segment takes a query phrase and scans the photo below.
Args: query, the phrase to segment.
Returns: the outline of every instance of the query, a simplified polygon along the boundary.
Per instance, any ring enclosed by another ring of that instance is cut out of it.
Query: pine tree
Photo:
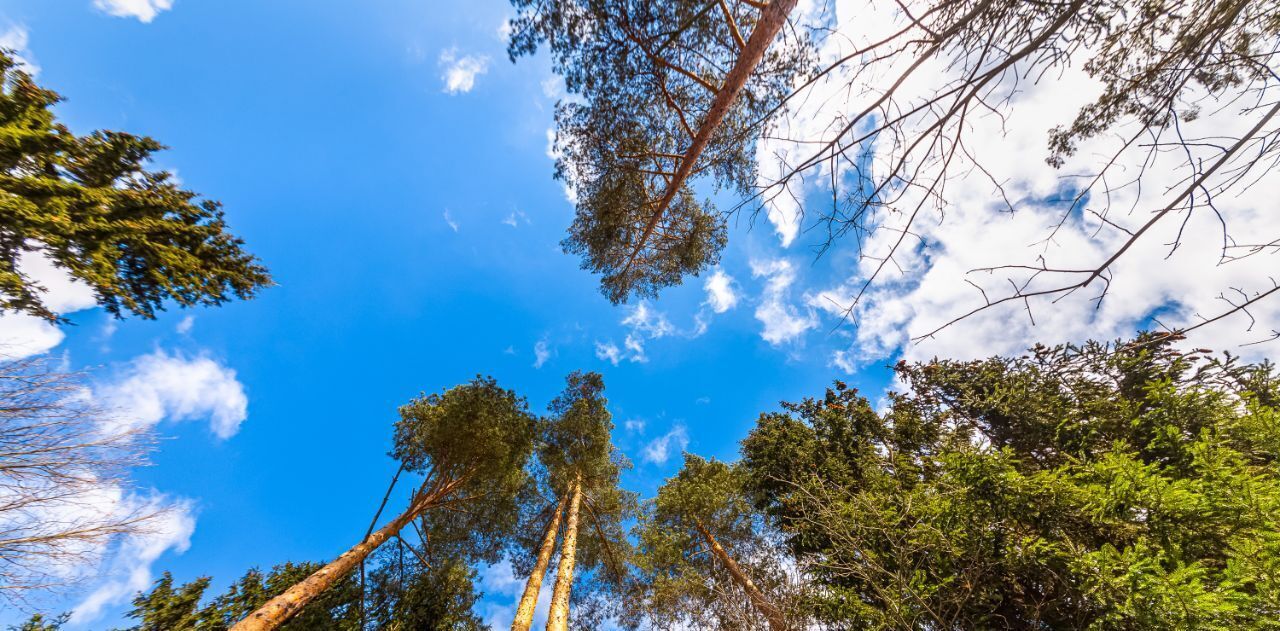
[[[392,455],[404,465],[406,471],[423,474],[424,478],[405,511],[333,561],[292,586],[234,625],[234,631],[249,631],[278,628],[341,579],[351,574],[372,552],[432,508],[448,505],[453,510],[475,508],[478,515],[516,514],[516,496],[526,484],[525,464],[532,449],[535,425],[522,398],[498,386],[492,379],[479,378],[441,393],[422,396],[401,408]],[[472,518],[475,529],[509,529],[512,520],[494,522]]]
[[[37,86],[11,55],[0,51],[0,192],[0,311],[18,311],[56,320],[58,316],[43,301],[45,290],[19,270],[19,260],[27,253],[47,256],[56,266],[92,288],[100,305],[116,317],[128,312],[151,319],[168,299],[181,306],[218,305],[234,297],[247,298],[271,282],[266,270],[242,248],[242,241],[229,234],[219,204],[180,187],[170,173],[146,170],[152,154],[165,148],[152,138],[111,131],[98,131],[79,137],[57,122],[51,109],[61,98],[57,93]]]
[[[637,613],[646,614],[658,627],[733,628],[746,629],[767,628],[773,631],[803,627],[792,622],[784,606],[791,598],[789,581],[774,547],[778,542],[745,493],[745,473],[736,466],[686,453],[683,469],[663,484],[636,528],[640,593]]]
[[[1280,596],[1273,577],[1280,566],[1280,432],[1280,380],[1270,364],[1249,365],[1174,348],[1167,336],[1148,336],[1126,343],[1038,348],[1029,356],[968,362],[942,361],[898,365],[898,375],[909,391],[891,395],[889,411],[879,415],[866,399],[839,383],[821,398],[786,405],[783,413],[763,415],[743,444],[744,464],[754,499],[781,531],[800,569],[815,583],[808,606],[821,621],[845,628],[1266,629],[1280,618]]]
[[[557,105],[557,175],[574,188],[578,212],[564,244],[566,251],[583,256],[583,267],[602,275],[602,290],[613,302],[625,301],[631,294],[650,295],[716,263],[726,240],[725,222],[709,201],[698,201],[690,183],[703,175],[743,193],[754,184],[754,139],[760,135],[766,114],[787,94],[792,77],[807,67],[808,51],[803,40],[773,46],[797,0],[776,0],[767,4],[737,0],[713,2],[674,1],[637,3],[624,0],[512,0],[519,13],[513,22],[509,50],[513,59],[547,45],[574,99]]]

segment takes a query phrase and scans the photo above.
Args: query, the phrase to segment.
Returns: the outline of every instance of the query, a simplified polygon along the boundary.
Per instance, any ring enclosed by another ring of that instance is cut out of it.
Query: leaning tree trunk
[[[561,498],[549,523],[537,557],[536,563],[528,579],[512,625],[512,631],[528,631],[531,627],[538,597],[554,548],[565,503],[568,498],[566,496]]]
[[[733,579],[747,594],[752,603],[762,614],[766,619],[772,631],[788,631],[788,627],[781,610],[768,600],[736,562],[719,543],[711,533],[699,520],[695,525],[719,561],[726,567]]]
[[[681,157],[673,174],[628,259],[626,266],[630,267],[651,237],[682,186],[691,177],[696,162],[708,145],[750,77],[763,58],[773,40],[786,24],[788,16],[799,0],[772,0],[762,11],[760,17],[739,56],[726,75],[692,141]]]
[[[562,547],[546,631],[568,631],[569,602],[575,561],[579,508],[581,497],[581,475],[580,473],[574,483]]]
[[[359,543],[337,558],[290,588],[235,624],[229,631],[269,631],[278,628],[295,615],[311,601],[351,572],[371,553],[424,511],[449,494],[462,481],[457,480],[437,487],[415,499],[406,511],[382,528],[372,533]]]

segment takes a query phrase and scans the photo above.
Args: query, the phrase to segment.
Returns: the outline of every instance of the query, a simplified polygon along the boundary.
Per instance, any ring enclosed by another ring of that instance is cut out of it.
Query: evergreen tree
[[[527,485],[525,465],[533,446],[535,424],[522,398],[498,386],[492,379],[479,378],[441,393],[421,396],[400,409],[401,419],[396,423],[393,455],[408,471],[425,476],[405,511],[332,562],[293,585],[232,627],[237,631],[275,629],[340,580],[352,573],[372,552],[432,508],[442,508],[470,525],[466,536],[487,542],[491,550],[499,550],[504,532],[513,526],[518,493]],[[468,529],[452,528],[454,535]]]
[[[719,628],[783,630],[804,627],[789,614],[792,590],[780,556],[773,551],[777,542],[745,494],[745,479],[741,468],[686,453],[683,469],[663,484],[636,528],[640,595],[635,606],[659,628]]]
[[[1280,566],[1280,432],[1280,383],[1271,364],[1247,365],[1172,348],[1167,337],[1145,336],[1127,344],[1037,348],[1031,356],[968,362],[938,361],[897,367],[910,392],[891,395],[889,412],[877,414],[867,401],[839,382],[825,397],[788,405],[783,414],[765,414],[743,444],[744,463],[756,502],[786,534],[787,547],[818,588],[809,591],[812,611],[834,628],[903,629],[1051,628],[1056,629],[1274,629],[1280,617],[1280,591],[1274,578]]]
[[[133,608],[126,616],[140,622],[128,631],[172,631],[195,630],[200,617],[200,602],[210,582],[209,577],[201,577],[175,588],[173,578],[169,572],[165,572],[153,585],[151,591],[145,594],[140,593],[132,600]]]
[[[544,421],[539,456],[546,473],[547,485],[558,498],[556,512],[563,510],[564,531],[547,628],[551,631],[569,628],[570,595],[576,591],[579,605],[574,613],[575,627],[598,625],[612,598],[596,597],[605,594],[617,594],[623,585],[630,550],[622,523],[635,509],[635,495],[618,488],[621,471],[630,465],[612,444],[610,434],[613,426],[604,393],[603,379],[597,372],[574,372],[567,377],[565,390],[550,404],[551,417]],[[554,544],[554,532],[558,525],[553,517],[545,533],[538,529],[541,540],[537,562],[533,566],[512,629],[528,629],[532,621],[533,608],[550,558],[545,546]]]
[[[182,306],[222,304],[234,297],[247,298],[271,282],[264,267],[242,249],[242,241],[228,233],[219,204],[180,187],[170,173],[146,170],[152,153],[165,148],[153,138],[103,130],[79,137],[57,122],[51,109],[62,97],[36,85],[9,53],[0,53],[0,200],[0,311],[19,311],[51,319],[59,318],[43,301],[45,289],[23,274],[18,263],[27,252],[48,257],[56,266],[93,288],[99,305],[117,317],[129,312],[151,319],[168,299]]]
[[[64,613],[50,619],[41,614],[37,613],[20,625],[12,626],[8,627],[10,631],[59,631],[62,627],[70,618],[70,613]]]
[[[772,47],[796,1],[777,0],[766,5],[741,0],[638,2],[626,0],[512,0],[519,13],[513,21],[509,51],[513,59],[547,45],[573,99],[557,105],[557,175],[574,188],[578,212],[563,245],[567,251],[583,257],[583,268],[602,274],[602,290],[614,302],[625,301],[631,294],[650,295],[716,263],[726,240],[725,220],[708,200],[697,199],[690,182],[703,175],[744,194],[755,182],[754,141],[763,130],[761,123],[787,92],[792,78],[807,65],[807,48],[802,41]]]

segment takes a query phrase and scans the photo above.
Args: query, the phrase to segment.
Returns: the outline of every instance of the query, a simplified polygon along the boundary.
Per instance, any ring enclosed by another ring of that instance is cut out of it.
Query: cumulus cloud
[[[667,433],[652,440],[644,447],[643,454],[644,461],[658,465],[665,464],[673,453],[678,453],[684,450],[688,445],[689,441],[686,427],[681,424],[677,424]]]
[[[140,427],[153,426],[163,421],[208,420],[213,434],[223,439],[233,436],[247,417],[247,396],[234,371],[207,357],[189,357],[158,350],[133,359],[115,379],[94,388],[93,395],[102,405],[114,411],[122,424]]]
[[[764,325],[760,336],[772,345],[777,346],[797,339],[807,331],[817,326],[817,318],[812,309],[806,306],[802,308],[790,303],[791,286],[795,283],[797,276],[794,267],[790,261],[783,259],[755,260],[750,261],[753,277],[766,279],[760,302],[755,312],[755,317]]]
[[[189,334],[192,330],[194,325],[195,317],[191,315],[188,315],[181,319],[175,328],[176,332],[183,335]]]
[[[133,17],[144,23],[149,23],[162,12],[172,8],[174,0],[94,0],[94,6],[110,15],[118,17]]]
[[[806,291],[808,309],[838,321],[904,233],[910,236],[862,297],[850,320],[852,344],[829,355],[831,366],[854,371],[867,362],[900,353],[909,360],[937,356],[965,358],[1020,352],[1036,341],[1049,343],[1126,337],[1156,321],[1171,328],[1197,324],[1272,286],[1278,247],[1236,261],[1223,259],[1224,230],[1243,242],[1257,234],[1265,242],[1275,238],[1273,191],[1280,190],[1280,171],[1240,173],[1245,157],[1221,171],[1232,173],[1206,185],[1203,192],[1215,192],[1213,209],[1199,196],[1195,211],[1163,219],[1110,268],[1109,292],[1100,302],[1103,281],[1057,301],[1011,301],[927,336],[956,317],[1010,293],[1011,282],[1032,291],[1062,286],[1063,275],[1035,274],[1035,268],[1090,269],[1097,266],[1187,185],[1189,163],[1210,164],[1220,153],[1221,138],[1241,136],[1259,116],[1227,102],[1203,102],[1198,120],[1178,122],[1180,136],[1203,140],[1183,150],[1149,153],[1149,141],[1123,147],[1130,129],[1085,140],[1060,170],[1044,163],[1049,129],[1072,121],[1080,108],[1099,94],[1100,85],[1075,63],[1039,80],[998,86],[986,102],[1000,104],[1001,112],[966,118],[965,149],[950,166],[943,205],[929,204],[906,233],[908,213],[886,214],[859,247],[861,255],[843,280]],[[811,142],[831,137],[863,103],[850,103],[847,94],[878,96],[903,67],[851,64],[819,80],[791,102],[796,106],[777,121],[778,129],[757,146],[762,186],[809,156]],[[824,39],[820,55],[831,61],[903,27],[907,20],[899,5],[837,0],[824,18],[834,24],[836,35]],[[1256,358],[1274,352],[1275,345],[1240,346],[1271,336],[1280,326],[1280,300],[1269,299],[1193,333],[1192,344],[1231,349]],[[848,171],[832,175],[825,164],[768,202],[768,214],[784,248],[798,235],[803,199],[831,181],[848,184]],[[1119,176],[1105,195],[1093,195],[1074,211],[1064,207],[1082,181],[1100,168],[1099,156],[1117,155],[1115,173],[1143,173],[1142,186],[1125,185]],[[942,60],[922,64],[898,90],[899,105],[916,102],[954,78],[955,69]],[[778,340],[806,328],[809,314],[768,298],[768,290],[756,314]],[[878,173],[903,145],[884,142],[870,147],[863,170]],[[901,208],[914,208],[926,194],[922,187],[891,189]],[[1218,185],[1235,176],[1254,184],[1220,194]],[[1008,263],[1029,266],[1025,271],[974,272]],[[940,166],[912,162],[911,169],[926,170]],[[825,9],[806,1],[810,17]]]
[[[736,306],[738,300],[738,296],[734,288],[734,278],[718,268],[713,274],[706,279],[704,286],[707,296],[706,304],[717,314],[726,312]]]
[[[43,289],[42,299],[51,310],[60,315],[65,315],[97,306],[93,290],[86,284],[73,278],[40,252],[24,252],[18,257],[18,272]],[[44,319],[22,313],[0,312],[0,356],[19,358],[44,353],[60,344],[66,336],[60,327]]]
[[[107,578],[74,608],[71,623],[78,625],[87,624],[99,618],[104,608],[125,602],[135,594],[150,587],[153,579],[152,567],[155,561],[170,550],[180,553],[187,551],[196,523],[191,502],[156,496],[145,498],[122,496],[119,503],[111,507],[99,507],[103,510],[133,510],[152,511],[163,509],[162,513],[143,530],[125,537],[106,558],[100,571]]]
[[[469,92],[474,88],[477,77],[486,73],[489,66],[489,57],[482,55],[460,55],[456,47],[452,47],[440,53],[439,64],[442,69],[441,79],[444,83],[443,91],[452,95]]]

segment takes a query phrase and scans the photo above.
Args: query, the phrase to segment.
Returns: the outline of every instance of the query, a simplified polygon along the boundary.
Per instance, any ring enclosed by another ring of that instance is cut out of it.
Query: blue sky
[[[269,267],[278,284],[254,300],[212,309],[168,312],[155,321],[111,321],[100,309],[77,309],[52,353],[61,353],[127,402],[138,399],[129,389],[168,378],[183,382],[148,392],[163,439],[151,466],[136,475],[143,487],[187,503],[195,522],[187,546],[176,542],[149,565],[153,575],[168,569],[181,581],[208,574],[216,591],[251,567],[332,558],[360,538],[395,466],[386,454],[396,407],[421,391],[436,391],[485,372],[526,396],[541,411],[574,368],[602,371],[618,427],[614,438],[636,464],[626,485],[646,495],[678,465],[680,448],[729,459],[757,415],[783,400],[816,394],[841,372],[830,367],[830,349],[847,345],[833,320],[821,323],[780,278],[783,265],[819,277],[839,256],[817,264],[803,247],[781,256],[769,225],[737,225],[720,271],[736,303],[711,304],[701,278],[641,306],[612,307],[558,245],[573,209],[552,173],[547,136],[558,88],[545,56],[510,64],[499,29],[511,10],[503,1],[456,3],[386,0],[358,3],[229,0],[173,3],[119,3],[118,17],[89,0],[0,2],[0,29],[17,38],[40,81],[68,98],[56,111],[77,133],[105,127],[152,135],[171,147],[156,164],[176,172],[186,186],[224,202],[230,226]],[[800,333],[770,344],[756,310],[770,303],[794,317]],[[114,599],[80,629],[119,625],[126,599]],[[851,378],[874,394],[884,389],[886,359]],[[499,617],[515,596],[497,591],[492,578],[482,614]],[[102,580],[46,604],[50,610],[76,607]],[[176,402],[185,383],[207,391]],[[236,401],[240,392],[248,403],[241,421]],[[162,375],[173,364],[187,371]]]
[[[1033,343],[1123,338],[1154,320],[1176,327],[1221,310],[1224,287],[1269,288],[1275,260],[1260,256],[1223,266],[1216,237],[1169,248],[1182,224],[1161,224],[1113,266],[1112,293],[1100,306],[1085,292],[1055,303],[1008,304],[915,344],[911,340],[981,303],[980,291],[1006,292],[1005,277],[969,271],[1006,262],[1077,269],[1103,259],[1186,179],[1180,155],[1119,154],[1115,168],[1143,168],[1143,186],[1118,186],[1105,197],[1117,210],[1105,224],[1078,209],[1063,222],[1059,192],[1111,151],[1116,135],[1090,139],[1060,172],[1043,162],[1047,130],[1070,120],[1101,88],[1075,64],[1035,84],[1010,85],[997,114],[971,119],[967,150],[947,178],[947,206],[928,209],[848,324],[840,314],[900,232],[893,216],[863,242],[865,258],[848,242],[815,259],[820,234],[800,208],[829,198],[827,172],[796,184],[799,196],[735,218],[721,266],[655,300],[613,307],[559,245],[574,210],[561,183],[553,181],[548,136],[560,87],[545,56],[509,63],[501,30],[512,10],[505,0],[320,2],[312,0],[0,0],[0,45],[16,48],[40,82],[67,97],[56,112],[73,130],[116,129],[153,136],[171,147],[154,166],[174,171],[187,187],[224,202],[229,225],[268,266],[279,284],[252,301],[115,322],[37,259],[27,271],[51,287],[50,299],[74,324],[58,328],[21,316],[0,313],[0,345],[22,343],[91,372],[94,394],[139,424],[153,426],[165,437],[125,503],[155,501],[179,508],[164,534],[113,549],[80,588],[43,604],[48,612],[80,608],[80,629],[119,626],[133,586],[169,569],[180,581],[211,575],[216,592],[251,567],[332,558],[361,537],[396,465],[386,454],[396,407],[422,391],[437,391],[484,373],[525,395],[540,412],[575,368],[603,372],[617,426],[615,441],[636,463],[625,484],[646,496],[678,466],[680,449],[730,459],[758,414],[821,390],[838,377],[877,400],[888,386],[894,360],[1015,354]],[[808,145],[861,106],[839,100],[854,82],[890,74],[836,72],[808,88],[759,153],[762,183],[779,171],[777,156],[797,163]],[[892,3],[802,1],[802,22],[830,24],[841,36],[819,42],[819,56],[836,60],[901,21]],[[1274,345],[1239,346],[1280,325],[1280,300],[1254,308],[1252,330],[1239,314],[1199,331],[1192,344],[1235,350],[1254,360],[1274,354]],[[1216,200],[1238,234],[1274,233],[1274,178]],[[520,584],[502,568],[483,569],[481,615],[504,627]],[[1225,107],[1182,128],[1208,136],[1254,124]],[[921,66],[917,88],[944,85],[951,70],[942,60]],[[1216,215],[1200,212],[1186,223],[1186,235],[1219,235]],[[861,153],[873,167],[894,156],[888,145]],[[1019,212],[997,212],[1007,195]]]

